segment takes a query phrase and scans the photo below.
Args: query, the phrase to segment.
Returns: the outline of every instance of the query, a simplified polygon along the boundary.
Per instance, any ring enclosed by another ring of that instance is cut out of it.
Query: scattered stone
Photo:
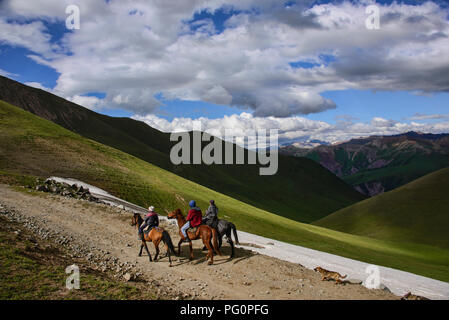
[[[346,283],[355,284],[359,284],[359,285],[363,283],[363,282],[362,280],[354,279],[350,279],[346,280],[348,282]]]
[[[431,300],[427,298],[422,296],[415,295],[410,292],[406,293],[402,298],[401,296],[401,300]]]
[[[133,278],[131,274],[130,273],[126,273],[123,277],[126,282],[127,280],[127,282],[132,280]]]
[[[81,186],[78,187],[76,184],[70,185],[66,183],[61,183],[56,181],[52,179],[47,179],[43,184],[41,180],[37,180],[37,185],[35,188],[35,190],[49,193],[62,195],[62,196],[85,200],[98,203],[101,202],[99,199],[91,195],[89,189]]]
[[[381,283],[379,287],[379,289],[380,289],[387,292],[391,293],[391,290],[383,284]]]

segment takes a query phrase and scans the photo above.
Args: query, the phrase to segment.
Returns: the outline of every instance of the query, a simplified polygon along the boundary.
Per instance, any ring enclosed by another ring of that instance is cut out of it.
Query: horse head
[[[136,226],[134,225],[139,224],[139,220],[141,220],[141,217],[139,213],[134,213],[133,218],[132,216],[131,226]]]
[[[183,217],[181,210],[179,208],[169,213],[167,216],[168,219],[177,219],[179,217]]]

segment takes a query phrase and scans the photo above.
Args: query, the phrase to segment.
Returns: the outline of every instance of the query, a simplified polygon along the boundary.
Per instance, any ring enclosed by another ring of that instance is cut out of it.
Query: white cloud
[[[369,123],[361,122],[348,122],[332,124],[322,121],[311,120],[306,118],[297,116],[280,118],[272,117],[256,117],[251,114],[243,112],[239,115],[224,116],[223,118],[210,119],[203,117],[197,119],[185,118],[175,118],[171,121],[164,119],[152,114],[144,116],[133,116],[134,119],[147,123],[148,125],[164,132],[181,132],[193,130],[193,121],[201,121],[201,130],[217,136],[224,137],[225,129],[231,129],[238,142],[243,141],[243,137],[250,135],[253,132],[262,129],[277,129],[279,133],[279,141],[281,144],[286,142],[318,140],[334,143],[348,140],[354,138],[365,137],[373,135],[393,135],[411,131],[419,131],[429,133],[438,133],[449,132],[449,122],[442,122],[431,124],[398,122],[377,117],[373,118]]]
[[[346,1],[309,7],[311,0],[287,7],[277,0],[240,0],[126,1],[76,1],[42,0],[38,1],[4,0],[0,5],[0,42],[27,48],[35,53],[32,57],[36,62],[50,66],[61,74],[54,90],[67,97],[80,97],[89,92],[102,92],[107,95],[101,103],[109,107],[119,107],[143,115],[153,112],[162,103],[154,96],[159,94],[168,99],[200,100],[217,104],[230,105],[253,110],[255,116],[265,117],[270,116],[282,117],[319,112],[337,107],[333,101],[324,98],[320,93],[330,90],[361,89],[431,92],[449,91],[449,36],[448,11],[431,2],[415,5],[395,3],[381,6],[381,30],[369,30],[365,28],[366,6],[374,1],[360,3]],[[69,2],[81,6],[81,29],[68,34],[56,45],[50,41],[50,35],[41,20],[64,21],[66,17],[64,8]],[[210,18],[197,21],[193,27],[187,23],[197,11],[206,10],[212,11],[224,7],[243,11],[233,16],[225,22],[226,29],[219,34]],[[293,69],[288,62],[311,61],[320,65],[309,69]],[[336,61],[329,64],[322,58],[323,54],[333,55]],[[23,19],[22,23],[6,21],[8,17]],[[99,103],[90,98],[89,105]]]
[[[85,107],[92,110],[97,110],[101,109],[104,105],[104,100],[94,96],[84,96],[77,95],[70,97],[66,97],[66,99],[77,104]]]
[[[18,75],[7,71],[2,69],[0,69],[0,75],[6,77],[10,77],[10,78],[18,76]]]
[[[428,115],[417,113],[412,116],[413,117],[408,118],[408,120],[434,120],[449,119],[449,114],[434,114]]]

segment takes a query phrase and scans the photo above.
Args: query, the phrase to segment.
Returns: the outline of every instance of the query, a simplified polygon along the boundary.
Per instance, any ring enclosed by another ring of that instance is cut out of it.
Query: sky
[[[281,143],[316,140],[333,143],[363,136],[396,134],[412,130],[436,133],[449,132],[449,1],[438,0],[430,1],[327,1],[313,0],[291,1],[269,0],[153,0],[139,1],[117,0],[0,0],[0,74],[18,81],[53,93],[100,113],[112,116],[131,117],[165,132],[191,130],[193,121],[200,120],[204,130],[219,136],[226,129],[232,129],[238,137],[258,129],[278,129]],[[72,11],[66,11],[71,4],[79,8],[79,29],[68,29],[67,24],[73,22]],[[378,26],[372,6],[378,9]]]

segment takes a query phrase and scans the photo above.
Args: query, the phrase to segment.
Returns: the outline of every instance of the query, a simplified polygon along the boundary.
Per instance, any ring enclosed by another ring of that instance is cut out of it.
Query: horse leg
[[[158,258],[159,254],[160,250],[159,252],[159,247],[160,239],[158,240],[154,240],[153,243],[155,247],[156,251],[156,253],[154,258],[154,262],[156,262]]]
[[[164,256],[168,256],[170,265],[168,266],[171,267],[172,267],[172,263],[170,250],[168,245],[166,242],[165,246],[166,250],[166,255]]]
[[[203,238],[203,242],[206,246],[208,250],[208,253],[206,257],[206,261],[209,257],[210,258],[210,262],[209,260],[208,265],[212,265],[213,263],[213,254],[214,256],[213,250],[211,244],[211,240],[210,238],[208,239]]]
[[[213,247],[212,243],[212,239],[210,242],[209,240],[209,243],[212,249],[214,255],[216,255],[217,254]],[[205,246],[206,249],[205,250],[208,248]]]
[[[147,253],[149,257],[149,261],[152,262],[152,258],[147,245],[145,241],[144,244],[144,245]]]
[[[178,254],[180,257],[181,253],[181,244],[183,243],[183,239],[181,238],[178,243]]]
[[[141,257],[143,248],[144,246],[143,242],[142,242],[138,256]]]
[[[229,245],[230,243],[231,249],[231,255],[230,257],[231,259],[234,258],[235,253],[234,250],[234,244],[231,238],[229,236],[228,241]]]
[[[219,243],[218,247],[221,248],[222,244],[222,239],[223,235],[219,235],[218,237],[218,241]]]

